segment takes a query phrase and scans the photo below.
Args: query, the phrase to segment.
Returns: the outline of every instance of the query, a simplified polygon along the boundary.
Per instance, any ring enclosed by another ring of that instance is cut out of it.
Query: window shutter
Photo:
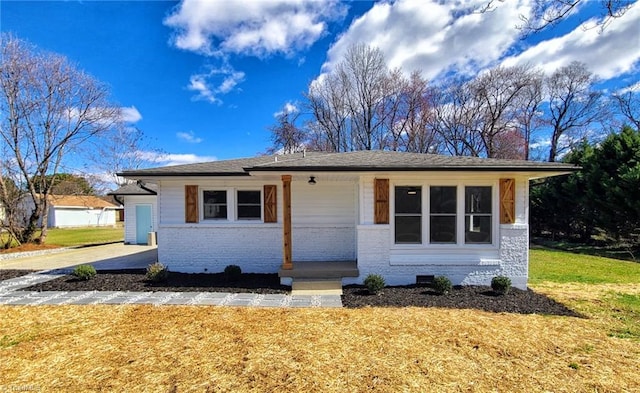
[[[375,203],[374,210],[374,224],[389,224],[389,179],[374,179],[374,199]]]
[[[513,224],[515,221],[515,179],[511,178],[504,179],[500,179],[500,224]]]
[[[197,223],[199,218],[198,209],[198,185],[185,185],[185,223]]]
[[[264,190],[263,194],[264,202],[263,201],[264,209],[264,223],[277,223],[277,185],[264,185]]]

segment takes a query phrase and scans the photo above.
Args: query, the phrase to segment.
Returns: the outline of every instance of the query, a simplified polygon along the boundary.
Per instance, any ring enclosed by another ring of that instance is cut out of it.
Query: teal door
[[[147,244],[148,238],[148,233],[153,231],[151,205],[136,205],[136,244]]]

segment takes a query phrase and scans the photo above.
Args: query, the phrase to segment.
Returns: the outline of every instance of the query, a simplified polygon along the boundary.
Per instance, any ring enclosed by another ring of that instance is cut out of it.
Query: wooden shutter
[[[389,179],[374,179],[374,199],[375,203],[374,210],[374,224],[389,224]]]
[[[264,223],[277,223],[277,185],[264,185],[263,195]]]
[[[185,223],[196,223],[199,221],[198,206],[198,185],[185,185]]]
[[[515,179],[511,178],[507,178],[503,179],[500,179],[500,224],[513,224],[515,221]]]

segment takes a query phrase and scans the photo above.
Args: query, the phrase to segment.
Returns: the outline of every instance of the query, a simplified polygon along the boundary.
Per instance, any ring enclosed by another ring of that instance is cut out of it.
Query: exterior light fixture
[[[310,176],[308,183],[308,184],[313,185],[317,184],[316,183],[315,176]]]

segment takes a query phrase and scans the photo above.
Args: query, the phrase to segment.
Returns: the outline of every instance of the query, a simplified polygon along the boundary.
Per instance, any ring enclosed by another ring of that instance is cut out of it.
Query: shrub
[[[510,289],[511,285],[511,279],[505,276],[497,276],[492,278],[491,283],[491,287],[493,291],[499,294],[504,295],[508,293]]]
[[[242,271],[240,267],[241,266],[235,265],[227,265],[224,270],[224,274],[228,280],[232,281],[236,281],[240,279],[241,277]]]
[[[452,288],[452,283],[450,279],[448,277],[444,276],[438,276],[434,278],[433,284],[432,284],[434,289],[438,294],[442,295],[446,294],[450,292]]]
[[[383,288],[386,286],[384,278],[378,274],[369,274],[364,280],[364,284],[367,288],[370,294],[376,294],[380,293]]]
[[[80,265],[75,268],[72,274],[77,278],[80,280],[89,280],[95,277],[97,273],[95,268],[93,266],[84,264],[86,265]]]
[[[159,262],[156,262],[147,266],[146,275],[147,280],[154,282],[162,282],[167,280],[169,273],[168,268],[163,264]]]

